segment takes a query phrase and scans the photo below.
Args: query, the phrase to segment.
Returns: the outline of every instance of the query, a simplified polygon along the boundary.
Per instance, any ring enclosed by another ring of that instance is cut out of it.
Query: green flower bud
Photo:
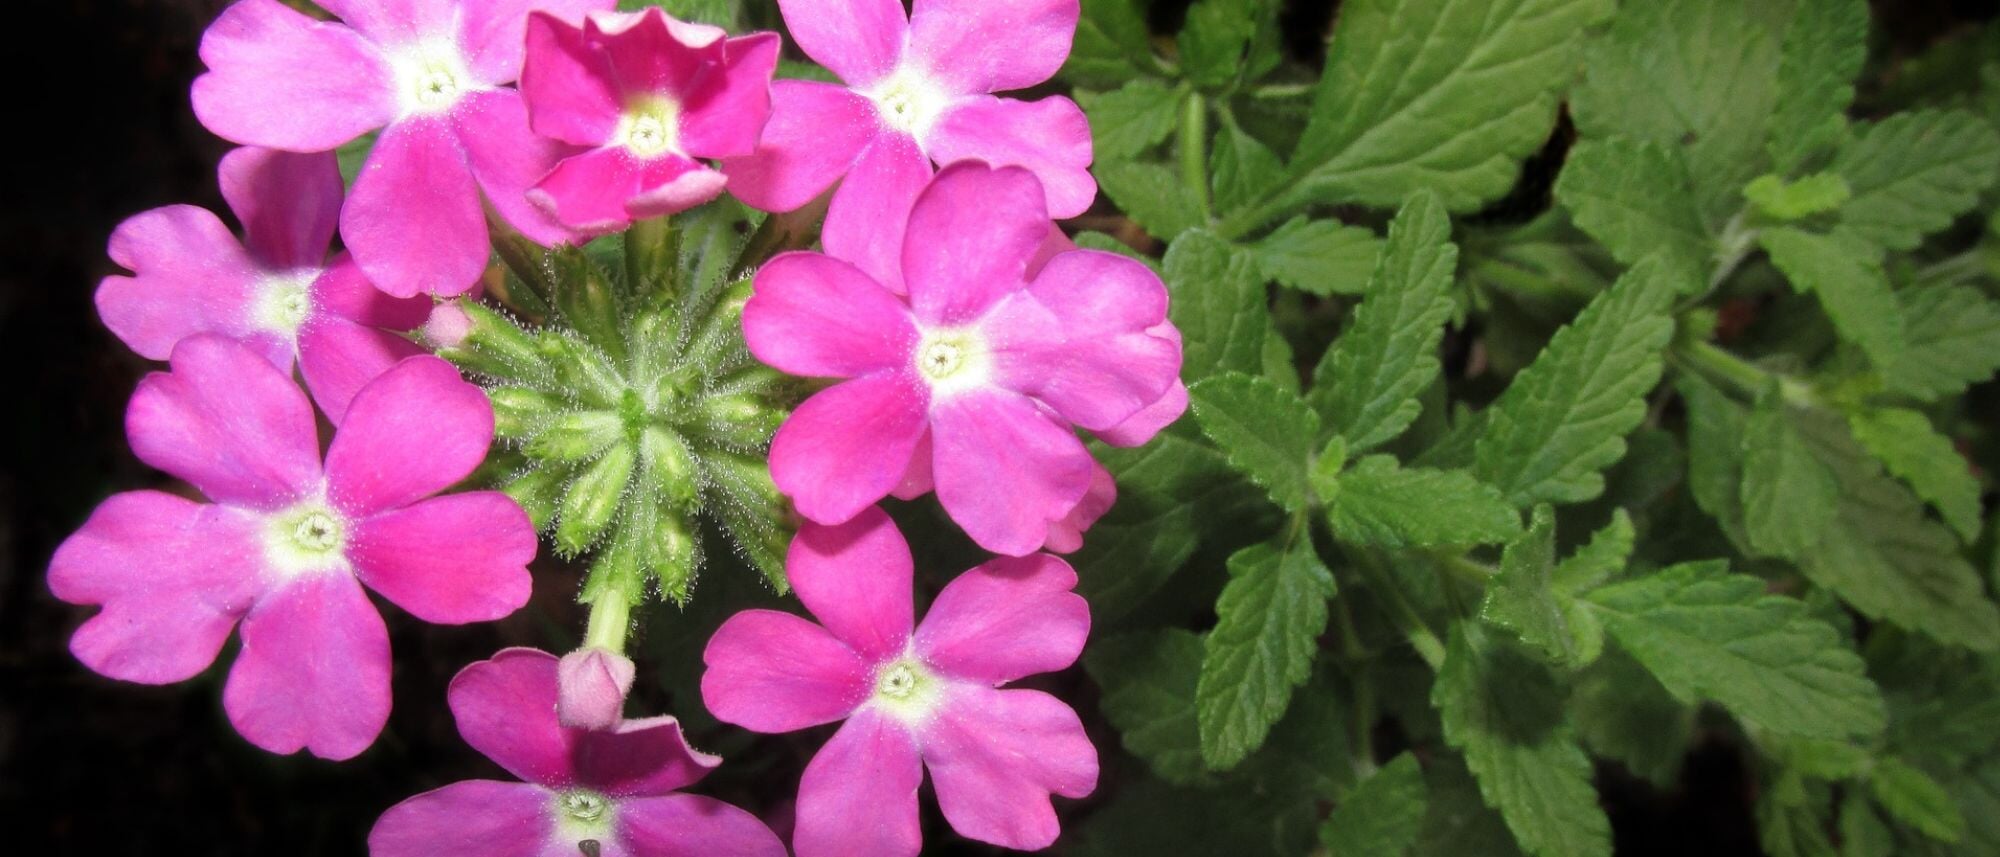
[[[677,509],[687,509],[693,505],[699,490],[696,460],[685,443],[668,431],[656,427],[645,430],[641,439],[641,459],[644,470],[645,490]]]
[[[698,414],[688,427],[733,449],[757,449],[767,442],[788,414],[771,406],[760,396],[751,393],[725,396],[715,396],[702,400]]]
[[[596,455],[621,440],[624,435],[624,426],[618,415],[605,411],[582,411],[568,413],[548,421],[544,427],[526,443],[525,452],[533,458],[560,462],[579,461]]]
[[[519,439],[531,435],[547,423],[560,407],[560,402],[554,397],[525,387],[499,387],[488,390],[488,394],[494,413],[496,436],[503,439]]]
[[[616,513],[627,488],[636,457],[630,444],[617,444],[591,463],[572,481],[559,507],[555,537],[558,549],[569,555],[580,554],[597,541]]]
[[[455,348],[441,349],[438,353],[465,369],[499,378],[516,381],[527,381],[546,375],[548,366],[533,337],[513,321],[494,309],[479,303],[466,302],[461,305],[470,326],[464,340]]]
[[[524,509],[537,529],[545,529],[554,518],[564,482],[568,475],[566,470],[548,467],[538,467],[519,475],[501,485],[501,490]]]

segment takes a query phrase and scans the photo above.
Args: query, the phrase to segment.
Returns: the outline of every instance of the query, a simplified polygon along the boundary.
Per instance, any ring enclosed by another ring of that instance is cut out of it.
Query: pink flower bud
[[[558,673],[559,686],[557,704],[558,717],[563,727],[594,730],[612,730],[621,723],[624,702],[635,678],[635,665],[630,659],[602,648],[593,647],[574,651],[561,658]]]
[[[455,348],[462,344],[470,333],[472,325],[471,319],[456,300],[436,304],[423,327],[423,336],[426,342],[439,349]]]

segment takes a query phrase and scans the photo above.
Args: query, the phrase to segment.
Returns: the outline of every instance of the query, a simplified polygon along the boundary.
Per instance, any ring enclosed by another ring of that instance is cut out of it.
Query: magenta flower
[[[760,360],[792,374],[851,379],[811,396],[778,431],[771,452],[772,477],[805,517],[825,525],[845,522],[893,491],[909,497],[934,487],[944,508],[978,544],[999,554],[1026,555],[1048,542],[1051,525],[1072,515],[1090,487],[1094,462],[1070,425],[1098,432],[1117,429],[1173,392],[1181,360],[1178,339],[1166,322],[1166,287],[1144,264],[1107,252],[1074,249],[1053,253],[1038,269],[1033,266],[1050,230],[1040,186],[1026,170],[963,162],[944,169],[902,218],[881,221],[859,257],[802,253],[782,254],[758,272],[743,320],[747,344]]]
[[[1070,99],[1054,96],[1030,103],[989,94],[1035,86],[1051,78],[1068,55],[1079,16],[1079,0],[917,0],[907,21],[900,0],[779,0],[783,17],[800,48],[847,84],[779,80],[772,89],[773,113],[755,155],[723,161],[732,192],[751,206],[770,211],[790,211],[816,197],[844,175],[849,177],[831,202],[833,215],[849,209],[900,217],[893,203],[909,201],[932,174],[932,167],[966,159],[1023,167],[1035,173],[1046,190],[1046,210],[1065,218],[1083,213],[1095,198],[1090,131],[1085,115]],[[862,227],[874,218],[830,218],[822,241],[836,257],[868,235],[836,227],[836,221]]]
[[[532,134],[519,92],[502,87],[520,75],[527,15],[532,7],[576,20],[589,11],[611,9],[614,0],[327,0],[320,4],[347,24],[319,21],[273,0],[241,0],[223,12],[203,36],[199,55],[210,70],[193,83],[194,112],[209,130],[237,143],[304,152],[330,151],[374,129],[382,129],[340,218],[341,236],[368,278],[390,295],[459,294],[473,287],[490,252],[480,190],[506,221],[536,241],[551,245],[573,236],[526,201],[525,193],[564,152],[560,145]]]
[[[619,231],[635,220],[675,213],[711,200],[721,193],[725,177],[697,159],[749,155],[770,113],[770,82],[781,44],[773,32],[730,39],[720,28],[681,22],[653,6],[641,12],[592,14],[580,29],[543,12],[531,15],[527,36],[527,61],[520,85],[535,132],[586,149],[562,161],[527,194],[531,201],[564,225],[588,236]]]
[[[392,298],[375,289],[346,255],[326,261],[345,191],[333,153],[300,154],[246,147],[225,154],[218,171],[224,197],[246,232],[241,243],[212,212],[186,204],[158,208],[130,217],[114,231],[108,252],[114,261],[135,274],[106,277],[95,296],[100,316],[114,334],[147,359],[166,360],[180,340],[196,333],[218,333],[247,342],[287,373],[296,359],[316,401],[337,424],[359,388],[404,358],[422,353],[414,343],[389,331],[407,331],[425,323],[430,301]]]
[[[372,857],[696,857],[786,857],[782,843],[762,822],[743,810],[710,798],[674,792],[698,781],[721,760],[689,748],[674,717],[659,717],[623,722],[613,732],[563,728],[556,716],[558,665],[555,656],[534,649],[512,648],[464,668],[451,682],[448,700],[463,739],[523,782],[465,780],[406,799],[384,813],[368,836]]]
[[[528,516],[501,492],[486,491],[429,497],[463,479],[482,461],[491,440],[494,420],[485,395],[436,356],[409,357],[357,392],[322,464],[311,405],[293,381],[246,345],[214,334],[184,338],[171,355],[171,373],[152,373],[140,383],[126,417],[129,439],[138,458],[188,482],[216,502],[207,505],[153,490],[110,497],[56,552],[49,571],[49,587],[62,601],[104,608],[76,630],[70,649],[87,667],[112,678],[158,685],[183,680],[207,668],[240,619],[242,649],[230,670],[223,698],[230,721],[253,744],[279,754],[306,748],[327,759],[348,759],[372,744],[391,708],[387,631],[363,584],[424,621],[451,624],[498,619],[526,604],[536,539]]]
[[[1095,790],[1098,756],[1073,709],[1046,692],[998,687],[1030,675],[1067,668],[1078,657],[1090,629],[1087,603],[1071,591],[1077,580],[1069,565],[1052,555],[994,559],[965,573],[939,592],[923,622],[912,631],[912,560],[908,545],[885,513],[873,508],[838,528],[805,524],[790,548],[786,568],[795,593],[821,624],[773,610],[747,610],[726,620],[704,650],[703,699],[718,718],[754,731],[775,734],[846,720],[807,766],[800,785],[794,846],[798,857],[900,857],[919,853],[917,792],[927,766],[941,810],[956,832],[973,839],[1026,851],[1048,847],[1060,833],[1049,795],[1080,798]]]

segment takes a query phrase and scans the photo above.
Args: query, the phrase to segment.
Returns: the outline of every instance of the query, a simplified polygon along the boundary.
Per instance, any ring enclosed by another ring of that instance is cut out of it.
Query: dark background
[[[178,686],[147,687],[104,680],[82,668],[66,653],[67,636],[89,611],[54,601],[42,578],[52,550],[109,493],[168,483],[132,458],[123,442],[125,399],[148,364],[123,348],[97,321],[90,300],[97,281],[115,269],[104,254],[105,239],[122,218],[148,208],[181,201],[223,211],[212,170],[227,145],[203,131],[187,107],[187,86],[201,68],[195,52],[201,29],[226,4],[220,0],[33,0],[9,5],[8,40],[0,52],[0,80],[8,84],[0,190],[0,351],[10,402],[0,423],[0,811],[8,853],[30,855],[209,854],[358,854],[374,817],[401,798],[456,779],[503,775],[460,742],[443,703],[444,685],[456,669],[505,645],[558,646],[548,630],[581,627],[568,598],[575,574],[559,569],[538,570],[536,603],[503,623],[457,628],[426,626],[385,607],[395,653],[395,710],[381,740],[361,758],[337,765],[306,757],[280,758],[252,748],[229,727],[220,709],[221,666]],[[1730,748],[1698,749],[1679,788],[1663,794],[1610,770],[1599,778],[1623,854],[1755,853],[1748,779]],[[1884,52],[1905,55],[1999,10],[1991,0],[1876,0],[1875,17]],[[1324,20],[1326,2],[1306,2],[1302,19]],[[772,788],[746,802],[773,804],[787,789]]]

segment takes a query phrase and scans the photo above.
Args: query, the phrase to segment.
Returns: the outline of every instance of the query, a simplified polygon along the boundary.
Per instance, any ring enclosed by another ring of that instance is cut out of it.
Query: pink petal
[[[633,855],[657,855],[661,857],[787,857],[782,843],[763,822],[749,812],[711,798],[689,795],[669,795],[620,801],[617,813],[617,833]]]
[[[496,85],[512,82],[521,75],[525,49],[525,31],[531,10],[550,14],[574,25],[580,25],[588,13],[612,10],[616,0],[485,0],[481,2],[451,4],[462,10],[459,19],[459,43],[466,53],[468,64],[475,77],[485,83]]]
[[[1012,0],[1003,4],[984,0],[916,0],[910,21],[910,49],[913,55],[942,80],[960,92],[997,92],[1032,87],[1051,78],[1069,55],[1080,12],[1078,0]]]
[[[554,796],[543,788],[522,783],[475,780],[458,782],[405,799],[388,810],[378,819],[367,838],[370,857],[541,857],[554,851],[555,820],[550,811]]]
[[[527,567],[538,547],[532,522],[514,501],[498,491],[479,491],[431,498],[357,522],[346,553],[362,583],[424,621],[448,625],[497,620],[527,604],[532,584]]]
[[[686,161],[676,157],[656,159],[650,162],[646,188],[629,200],[625,208],[634,220],[675,214],[719,197],[726,184],[726,177],[720,172],[698,162]]]
[[[1051,525],[1050,534],[1042,549],[1058,553],[1073,553],[1082,547],[1084,533],[1111,508],[1116,499],[1116,487],[1114,477],[1100,464],[1093,461],[1092,482],[1082,501],[1063,519]]]
[[[571,759],[571,733],[560,726],[556,712],[558,689],[558,659],[549,653],[527,648],[505,648],[488,659],[465,666],[452,680],[448,690],[448,703],[464,741],[515,776],[530,783],[555,788],[570,786],[576,779]]]
[[[813,758],[804,771],[799,788],[793,845],[798,857],[915,857],[923,844],[917,810],[917,792],[923,777],[916,744],[903,725],[874,710],[861,710],[848,720]]]
[[[314,316],[334,315],[367,326],[400,331],[414,330],[428,320],[435,302],[427,296],[401,298],[390,296],[374,286],[348,254],[343,253],[336,256],[310,287],[310,300]]]
[[[224,689],[224,706],[233,725],[252,743],[273,753],[288,754],[305,748],[320,757],[338,761],[355,756],[370,745],[386,723],[390,707],[390,658],[388,634],[380,616],[352,575],[337,572],[315,573],[292,580],[260,598],[242,622],[242,646]]]
[[[914,203],[932,177],[931,163],[908,134],[883,133],[869,146],[831,200],[821,238],[827,254],[851,262],[896,294],[905,294],[901,260],[905,231]]]
[[[472,173],[488,201],[506,223],[530,239],[545,246],[582,243],[587,237],[577,235],[528,199],[528,191],[563,159],[579,152],[578,148],[535,134],[528,125],[526,108],[518,92],[511,89],[481,91],[466,97],[451,115],[460,141],[470,160]]]
[[[1066,97],[1054,96],[1031,102],[987,96],[959,100],[942,115],[925,138],[926,149],[940,164],[963,160],[983,160],[995,166],[1019,166],[1032,171],[1043,186],[1048,214],[1059,219],[1082,215],[1096,199],[1096,184],[1088,169],[1094,158],[1089,123],[1081,109]]]
[[[357,324],[341,317],[328,315],[310,320],[300,331],[298,344],[301,372],[314,400],[335,426],[341,422],[352,399],[363,387],[404,359],[425,353],[415,343],[389,332]]]
[[[322,267],[335,230],[345,189],[334,153],[301,154],[245,146],[223,156],[218,169],[220,188],[230,207],[245,228],[247,246],[266,270],[281,271]]]
[[[390,70],[376,48],[347,26],[317,21],[274,0],[242,0],[226,8],[204,34],[199,53],[209,71],[194,81],[192,92],[193,110],[204,126],[216,134],[237,143],[300,151],[328,151],[393,120],[398,110]]]
[[[775,33],[758,33],[729,40],[725,45],[726,60],[721,68],[710,71],[706,84],[692,93],[683,110],[680,143],[683,150],[701,159],[747,156],[756,150],[763,129],[770,118],[772,81],[782,44]]]
[[[671,154],[643,160],[623,147],[604,147],[566,158],[527,194],[529,201],[579,235],[600,235],[625,229],[633,220],[676,213],[708,201],[721,194],[725,180],[720,173],[683,156]]]
[[[230,230],[214,214],[194,206],[176,205],[146,211],[128,218],[115,229],[108,248],[113,261],[136,275],[106,277],[95,296],[98,313],[108,328],[138,354],[153,360],[167,360],[177,342],[198,332],[214,332],[245,339],[255,333],[250,309],[261,273]],[[276,337],[264,337],[262,350],[279,365],[289,367],[289,344]]]
[[[624,704],[636,677],[636,666],[630,658],[602,647],[590,647],[569,652],[560,659],[558,673],[559,684],[557,705],[558,721],[566,729],[614,730],[622,721]]]
[[[1072,432],[1017,394],[999,390],[969,391],[936,403],[931,410],[935,449],[934,464],[938,498],[951,517],[982,547],[997,553],[1020,557],[1035,551],[1047,540],[1051,522],[1062,520],[1080,502],[1090,483],[1092,458]]]
[[[720,757],[698,752],[688,745],[678,721],[670,715],[623,722],[615,731],[565,730],[572,745],[571,753],[578,784],[618,797],[663,795],[696,783],[721,763]],[[553,707],[553,697],[543,704]]]
[[[869,507],[844,525],[832,526],[805,523],[791,545],[786,560],[787,577],[800,601],[834,636],[873,663],[889,660],[903,653],[914,620],[911,598],[914,565],[908,544],[891,519],[878,507]]]
[[[104,609],[82,625],[71,639],[70,649],[89,669],[116,679],[159,685],[191,678],[211,664],[235,624],[261,589],[262,557],[256,518],[219,506],[200,504],[161,492],[141,491],[116,494],[104,501],[78,531],[63,542],[50,562],[48,584],[57,598],[77,605],[101,605]]]
[[[1040,673],[1060,671],[1071,665],[1082,651],[1090,626],[1088,604],[1073,592],[1077,576],[1067,563],[1046,553],[1025,557],[992,559],[957,578],[940,591],[916,634],[916,651],[923,660],[951,676],[997,685]]]
[[[795,42],[810,58],[829,69],[849,85],[866,86],[890,72],[900,60],[909,24],[899,0],[778,0],[782,16]]]
[[[418,356],[403,361],[357,392],[328,450],[326,464],[329,497],[343,512],[358,518],[401,507],[441,491],[465,478],[483,461],[493,436],[493,418],[490,404],[480,388],[462,380],[451,364],[433,356]]]
[[[1009,352],[996,361],[1003,386],[1040,398],[1071,422],[1091,430],[1113,428],[1165,394],[1178,377],[1181,355],[1179,343],[1146,332],[1165,322],[1167,295],[1164,283],[1143,264],[1107,251],[1080,250],[1055,255],[1030,287],[1030,294],[1060,320],[1061,336],[1051,339],[1034,330],[1006,331],[998,319],[986,325],[999,340],[1016,338],[1033,344]],[[1041,318],[1032,315],[1026,323],[1041,326]]]
[[[850,380],[815,394],[802,403],[775,433],[770,454],[771,473],[777,488],[792,498],[799,513],[812,521],[831,524],[843,523],[882,498],[899,482],[924,431],[928,392],[905,371],[873,374]]]
[[[931,775],[941,810],[955,831],[968,838],[1019,850],[1039,850],[1052,844],[1061,832],[1049,798],[1050,793],[1078,799],[1094,791],[1098,774],[1097,754],[1074,711],[1055,697],[1034,690],[1000,690],[972,685],[958,685],[936,715],[924,724],[921,735],[924,761]]]
[[[1188,390],[1180,378],[1176,378],[1161,397],[1116,426],[1096,433],[1099,439],[1112,446],[1133,447],[1142,445],[1185,413],[1188,406]],[[1168,340],[1178,348],[1182,341],[1180,331],[1170,322],[1164,322],[1149,330],[1152,335]]]
[[[1026,267],[1045,238],[1048,222],[1041,189],[1031,172],[1011,167],[993,169],[976,162],[959,162],[943,169],[913,205],[902,251],[903,273],[916,317],[926,325],[959,326],[974,322],[1004,295],[1026,288]]]
[[[817,253],[795,252],[780,255],[759,269],[753,282],[753,293],[743,310],[743,330],[749,349],[759,360],[790,374],[815,377],[853,377],[881,369],[899,368],[909,364],[918,337],[907,307],[891,293],[848,262]]]
[[[716,718],[755,732],[776,733],[794,731],[841,719],[862,703],[870,692],[871,668],[851,649],[817,625],[795,615],[768,610],[743,610],[725,621],[709,641],[702,656],[706,667],[701,684],[703,701]]]
[[[1061,253],[1078,249],[1077,245],[1055,223],[1050,223],[1043,241],[1038,247],[1036,253],[1029,263],[1027,274],[1031,280],[1038,277],[1048,262]]]
[[[310,403],[289,377],[244,345],[213,334],[200,334],[184,340],[172,352],[172,373],[152,373],[142,380],[128,408],[125,425],[134,453],[144,462],[192,483],[210,498],[227,504],[269,509],[286,505],[313,489],[321,476],[316,429]]]
[[[624,108],[623,95],[608,68],[602,52],[586,40],[584,31],[543,12],[529,16],[526,32],[528,61],[522,73],[519,90],[528,110],[531,128],[538,134],[578,146],[598,146],[612,139]]]
[[[355,182],[352,195],[341,214],[341,236],[370,281],[392,296],[409,297],[426,292],[449,296],[471,289],[484,269],[490,251],[478,190],[458,139],[447,120],[435,117],[410,117],[385,128]]]
[[[913,500],[931,492],[935,486],[933,468],[933,443],[931,435],[927,429],[912,454],[911,461],[898,485],[890,493],[899,499],[906,500]]]
[[[679,21],[657,7],[646,7],[634,12],[594,16],[585,24],[588,39],[607,61],[607,72],[627,95],[664,92],[685,96],[698,75],[723,62],[727,31],[715,26]]]
[[[819,196],[854,165],[868,143],[881,132],[874,102],[835,84],[799,80],[777,80],[771,85],[772,111],[755,152],[745,157],[725,158],[721,164],[732,192],[747,205],[764,211],[783,212],[794,210]]]
[[[371,40],[381,44],[398,44],[447,33],[462,4],[461,0],[318,0],[317,4],[359,31]]]

